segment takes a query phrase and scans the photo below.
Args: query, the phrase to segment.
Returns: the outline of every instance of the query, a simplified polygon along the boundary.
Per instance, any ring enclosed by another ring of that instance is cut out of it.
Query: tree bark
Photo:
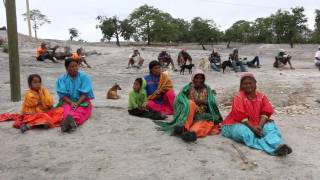
[[[119,33],[117,31],[116,33],[116,45],[120,47],[119,37]]]
[[[11,100],[14,102],[20,101],[21,99],[20,76],[19,53],[18,44],[17,22],[16,19],[16,5],[15,0],[9,0],[5,2],[6,9],[7,25],[8,49],[9,51],[9,62],[10,78]]]

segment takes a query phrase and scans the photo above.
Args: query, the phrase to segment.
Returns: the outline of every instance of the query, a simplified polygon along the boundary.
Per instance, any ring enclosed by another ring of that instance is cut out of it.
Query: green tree
[[[177,37],[176,42],[191,42],[192,37],[190,33],[190,29],[191,25],[189,22],[184,20],[184,19],[179,18],[172,20],[175,22],[172,22],[176,25],[177,31]]]
[[[315,43],[320,43],[320,10],[318,9],[316,9],[315,12],[315,25],[314,29],[315,28],[313,33],[312,34],[312,41]]]
[[[275,15],[271,15],[271,17],[273,21],[273,29],[277,39],[277,43],[281,43],[283,42],[290,43],[291,48],[293,48],[293,43],[297,42],[301,42],[305,39],[304,36],[306,31],[307,33],[307,27],[306,25],[307,19],[304,13],[304,8],[302,7],[291,8],[291,13],[288,11],[284,11],[278,10]]]
[[[303,42],[304,38],[305,32],[307,32],[307,24],[306,26],[307,20],[306,16],[304,13],[304,8],[302,7],[295,7],[297,8],[292,8],[292,12],[288,35],[289,42],[291,46],[292,49],[293,47],[293,43],[298,42]]]
[[[70,28],[69,31],[70,37],[71,42],[74,38],[79,37],[79,31],[75,28]]]
[[[192,41],[200,43],[202,45],[203,49],[205,49],[203,45],[205,44],[203,43],[214,42],[218,42],[221,37],[221,33],[219,30],[219,29],[212,19],[211,20],[203,19],[199,17],[196,17],[191,20],[190,35],[192,37]]]
[[[135,29],[134,38],[136,41],[139,40],[147,41],[148,45],[150,45],[150,43],[153,39],[155,35],[151,32],[153,32],[157,31],[154,28],[158,26],[155,26],[155,22],[159,19],[160,10],[157,9],[151,6],[145,5],[142,6],[134,10],[129,16],[129,18],[132,24]]]
[[[267,43],[272,43],[273,39],[273,38],[272,19],[269,17],[265,17],[267,18],[257,18],[253,23],[251,27],[251,31],[250,42]]]
[[[120,37],[122,37],[126,40],[130,39],[130,38],[132,35],[134,30],[127,19],[126,19],[122,21],[116,16],[110,17],[110,18],[103,16],[98,16],[97,19],[99,22],[99,23],[96,27],[101,29],[101,31],[103,35],[103,39],[108,39],[109,42],[113,36],[114,37],[116,38],[116,43],[119,47],[120,45],[120,40],[119,42]]]
[[[46,23],[51,23],[51,22],[47,17],[46,15],[42,14],[40,10],[36,9],[30,11],[30,19],[32,22],[33,23],[32,28],[34,29],[35,37],[36,39],[37,37],[37,30],[38,30],[40,26],[44,25]],[[27,18],[27,13],[23,13],[25,14],[21,14],[25,17],[24,19],[26,22]]]
[[[248,42],[251,30],[251,22],[249,22],[244,20],[240,20],[236,22],[230,27],[230,28],[225,31],[225,34],[224,39],[228,42],[227,47],[229,47],[229,46],[232,41],[235,42],[241,42],[245,43]]]

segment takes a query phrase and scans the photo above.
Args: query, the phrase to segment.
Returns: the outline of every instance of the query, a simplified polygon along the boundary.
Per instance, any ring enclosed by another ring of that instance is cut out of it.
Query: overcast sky
[[[53,22],[50,24],[46,24],[39,29],[38,36],[42,38],[60,39],[64,40],[69,38],[68,29],[75,26],[80,32],[80,37],[87,41],[99,41],[102,36],[100,31],[95,28],[97,15],[102,15],[111,16],[116,15],[122,18],[126,17],[136,8],[144,4],[147,4],[169,13],[176,18],[182,18],[189,20],[197,16],[208,19],[212,19],[219,25],[222,30],[225,30],[238,20],[245,20],[252,21],[259,17],[266,17],[273,13],[278,9],[283,9],[290,10],[291,7],[302,6],[305,8],[305,13],[308,18],[308,25],[312,30],[314,27],[314,14],[315,8],[320,8],[319,0],[233,0],[29,0],[30,5],[30,9],[38,9],[49,18]],[[25,0],[16,0],[18,30],[20,33],[27,34],[27,24],[23,19],[22,15],[25,11]],[[0,26],[6,25],[6,18],[4,6],[1,0],[0,9]]]

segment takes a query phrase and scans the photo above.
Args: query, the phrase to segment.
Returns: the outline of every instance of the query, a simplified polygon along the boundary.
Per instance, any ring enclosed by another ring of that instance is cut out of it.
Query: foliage
[[[32,22],[33,23],[32,28],[34,29],[35,37],[36,39],[37,37],[37,30],[38,30],[40,26],[44,25],[46,23],[50,23],[52,22],[48,19],[46,15],[42,14],[40,10],[36,9],[32,10],[30,10],[30,19]],[[24,17],[25,22],[27,19],[27,13],[23,13],[25,14],[22,14]]]

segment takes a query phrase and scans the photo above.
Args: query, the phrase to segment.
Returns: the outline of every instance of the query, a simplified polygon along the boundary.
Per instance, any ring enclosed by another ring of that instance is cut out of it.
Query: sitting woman
[[[178,95],[175,102],[174,107],[174,121],[170,122],[157,122],[161,130],[167,131],[175,134],[180,136],[184,141],[189,142],[196,141],[196,139],[200,137],[204,137],[211,134],[219,134],[219,129],[218,124],[222,121],[222,117],[216,104],[215,98],[210,87],[205,84],[205,75],[201,70],[197,69],[192,76],[192,82],[185,86],[182,90]]]
[[[240,86],[240,92],[234,96],[232,106],[232,110],[226,118],[222,123],[222,135],[238,142],[241,142],[252,148],[253,148],[267,152],[268,154],[280,156],[286,155],[291,153],[292,149],[288,145],[284,144],[279,131],[274,121],[270,118],[273,112],[273,108],[271,103],[265,95],[257,91],[256,90],[256,81],[253,74],[244,74],[241,79]]]
[[[61,75],[58,79],[56,83],[56,90],[60,98],[60,104],[64,110],[64,119],[61,125],[61,132],[69,132],[74,129],[78,126],[83,124],[84,122],[88,120],[91,115],[92,111],[92,105],[90,100],[94,98],[94,96],[92,88],[92,84],[91,80],[89,76],[83,72],[78,71],[79,66],[77,62],[70,60],[65,60],[65,67],[67,71],[67,74]]]
[[[59,125],[61,120],[63,119],[63,108],[53,108],[53,98],[49,91],[45,88],[41,86],[42,81],[40,76],[37,74],[33,74],[28,77],[28,84],[30,89],[26,92],[22,106],[22,111],[23,117],[22,115],[21,121],[16,121],[13,127],[20,128],[22,133],[23,133],[31,128],[36,127],[53,128]]]
[[[152,61],[149,65],[150,74],[144,77],[146,81],[147,85],[146,86],[146,90],[148,98],[147,105],[148,109],[159,112],[166,115],[172,115],[173,113],[173,105],[175,98],[175,93],[173,89],[173,85],[172,82],[167,75],[161,72],[161,66],[159,62],[157,61]]]

